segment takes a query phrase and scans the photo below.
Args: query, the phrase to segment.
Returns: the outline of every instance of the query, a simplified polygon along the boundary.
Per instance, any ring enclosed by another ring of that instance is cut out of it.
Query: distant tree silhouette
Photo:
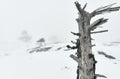
[[[24,42],[30,42],[32,38],[28,33],[28,32],[24,30],[23,32],[22,30],[21,37],[20,35],[19,40],[23,41]]]
[[[37,41],[36,41],[39,46],[44,46],[45,44],[45,39],[43,38],[41,38]]]

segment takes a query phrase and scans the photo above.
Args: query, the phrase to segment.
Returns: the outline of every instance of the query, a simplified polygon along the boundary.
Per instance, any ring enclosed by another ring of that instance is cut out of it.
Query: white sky
[[[76,0],[0,0],[0,42],[13,42],[17,40],[20,36],[20,35],[24,30],[28,31],[29,35],[31,35],[34,41],[39,39],[39,38],[43,37],[47,38],[50,42],[57,41],[66,41],[71,40],[74,36],[73,37],[71,33],[70,35],[70,31],[77,31],[77,24],[75,20],[77,17],[77,11],[74,5],[74,1]],[[119,34],[120,33],[119,30],[120,27],[117,25],[119,25],[120,17],[120,12],[115,12],[117,13],[113,13],[106,15],[102,15],[102,17],[105,17],[110,18],[110,19],[107,24],[102,25],[107,27],[104,28],[111,30],[109,31],[111,32],[104,34],[97,34],[100,36],[97,36],[96,41],[98,40],[98,42],[106,39],[107,41],[106,37],[107,35],[108,40],[110,40],[112,35],[112,39],[120,40]],[[91,0],[78,0],[83,6],[87,1],[88,5],[86,9],[87,10],[90,12],[97,8],[101,6],[104,6],[113,3],[119,3],[116,5],[120,5],[120,0]],[[113,35],[116,34],[118,35]]]

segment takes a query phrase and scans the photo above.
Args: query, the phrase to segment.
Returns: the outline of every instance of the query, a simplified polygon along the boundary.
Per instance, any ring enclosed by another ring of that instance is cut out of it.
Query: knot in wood
[[[83,38],[85,41],[89,38],[86,34]]]
[[[89,59],[94,58],[94,55],[92,54],[88,54]]]

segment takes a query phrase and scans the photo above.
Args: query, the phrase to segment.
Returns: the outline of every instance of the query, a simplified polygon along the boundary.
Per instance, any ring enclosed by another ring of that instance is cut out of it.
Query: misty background
[[[0,3],[0,43],[20,42],[18,39],[20,38],[22,33],[25,31],[31,36],[31,41],[33,42],[43,37],[49,42],[56,42],[60,41],[65,42],[69,42],[70,40],[76,38],[70,34],[70,31],[76,32],[78,31],[77,27],[78,28],[77,24],[75,20],[78,17],[76,8],[74,5],[74,0],[1,0]],[[100,17],[110,18],[108,22],[107,23],[103,25],[104,29],[108,29],[110,31],[107,33],[101,34],[97,34],[101,36],[94,35],[95,38],[97,42],[101,42],[115,40],[120,41],[119,32],[120,34],[119,30],[120,12],[114,12],[110,14],[106,14],[98,16],[95,18],[93,20]],[[103,6],[114,3],[118,3],[114,6],[116,6],[120,5],[120,0],[116,0],[112,1],[108,0],[78,0],[82,6],[86,3],[88,3],[86,10],[89,12],[91,12],[97,8]],[[112,35],[112,39],[111,37]]]
[[[70,31],[77,32],[78,30],[78,26],[76,21],[75,20],[78,16],[78,12],[74,4],[75,0],[0,0],[0,74],[1,74],[0,78],[5,79],[54,79],[58,78],[63,79],[67,78],[70,79],[75,79],[76,77],[76,62],[72,60],[69,56],[71,53],[75,53],[75,51],[64,51],[64,48],[72,39],[74,41],[77,37],[72,35]],[[109,31],[110,32],[93,35],[91,36],[96,40],[92,43],[97,45],[93,48],[93,52],[95,55],[97,60],[99,61],[97,65],[97,71],[101,74],[107,75],[108,79],[114,79],[114,78],[118,79],[120,71],[119,72],[120,62],[119,64],[120,58],[120,49],[119,51],[120,44],[119,46],[120,40],[120,21],[120,11],[117,12],[107,13],[106,14],[97,16],[93,18],[91,22],[103,17],[105,18],[109,18],[108,22],[102,25],[103,28],[98,28],[98,30],[101,30],[108,29]],[[118,3],[114,6],[120,6],[120,0],[78,0],[79,2],[82,6],[86,3],[88,3],[87,8],[86,6],[86,11],[91,12],[96,9],[102,6],[105,6],[114,3]],[[34,48],[37,41],[41,39],[42,38],[46,39],[45,40],[46,46],[51,47],[50,51],[39,53],[34,53],[30,54],[27,49],[30,48]],[[111,61],[102,56],[97,56],[99,55],[95,52],[99,50],[104,51],[108,54],[115,56],[118,60],[111,60]],[[59,48],[59,52],[55,50]],[[57,44],[52,44],[54,43],[59,43]],[[60,49],[60,47],[63,48],[63,49]],[[107,46],[104,45],[109,45]]]

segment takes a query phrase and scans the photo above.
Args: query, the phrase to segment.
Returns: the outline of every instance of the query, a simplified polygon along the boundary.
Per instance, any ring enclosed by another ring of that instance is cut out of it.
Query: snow
[[[4,47],[4,50],[1,51],[0,56],[0,79],[76,79],[76,73],[77,63],[69,57],[70,54],[74,54],[76,50],[64,51],[65,48],[63,48],[67,45],[66,43],[50,44],[46,46],[50,46],[54,47],[50,50],[46,52],[39,52],[29,53],[28,49],[32,48],[34,46],[30,46],[34,44],[25,44],[9,43],[11,44],[6,44],[6,46],[3,47],[2,45],[1,48],[2,50]],[[93,48],[93,52],[95,55],[97,61],[98,61],[96,69],[96,73],[101,74],[102,74],[108,77],[107,79],[115,79],[119,78],[119,73],[120,73],[119,69],[120,65],[118,53],[119,49],[120,46],[109,46],[97,45],[97,46]],[[101,50],[110,54],[116,57],[118,59],[114,60],[110,60],[106,58],[103,56],[97,54],[97,50],[98,51]],[[55,50],[59,47],[64,47],[60,50]],[[6,51],[5,48],[5,47],[6,47]],[[9,49],[8,51],[8,47]],[[114,54],[113,52],[114,50]],[[98,79],[100,79],[99,77]]]
[[[7,51],[4,50],[4,52],[7,52],[5,53],[9,55],[6,55],[2,53],[1,52],[0,59],[0,74],[3,76],[0,76],[0,79],[48,79],[65,78],[70,78],[72,77],[73,79],[75,74],[71,72],[75,71],[75,70],[71,68],[74,67],[74,64],[72,64],[76,62],[71,63],[72,60],[69,57],[69,52],[57,51],[42,52],[36,53],[31,53],[33,54],[28,53],[27,48],[26,51],[22,51],[27,47],[25,46],[19,48],[18,49],[13,51],[14,50],[10,51],[5,50]]]
[[[63,42],[70,40],[68,41],[74,40],[77,38],[71,35],[70,36],[70,32],[77,32],[78,28],[77,24],[75,20],[78,16],[77,13],[77,9],[76,9],[74,4],[75,0],[21,0],[0,0],[0,33],[0,79],[76,79],[76,71],[77,63],[69,57],[70,54],[75,52],[74,50],[68,51],[64,51],[65,49],[66,43],[64,43],[50,44],[46,46],[52,46],[53,48],[46,52],[33,53],[29,53],[29,49],[36,47],[36,46],[33,42],[37,40],[41,37],[44,37],[48,42],[65,41]],[[120,62],[120,53],[119,55],[120,50],[119,49],[120,47],[118,43],[117,46],[105,46],[100,43],[101,42],[115,41],[115,40],[119,41],[120,39],[118,33],[119,35],[119,22],[120,16],[119,12],[114,12],[116,13],[107,14],[95,17],[91,20],[93,21],[97,19],[102,17],[106,18],[110,18],[109,22],[104,25],[103,24],[104,29],[108,29],[109,33],[98,34],[93,37],[94,35],[91,37],[95,38],[96,44],[95,48],[94,46],[93,48],[93,52],[98,62],[97,65],[96,73],[102,74],[107,76],[108,78],[106,79],[119,79],[119,75],[120,71],[119,72]],[[113,3],[119,3],[116,6],[120,4],[120,0],[87,0],[79,0],[82,7],[85,3],[88,3],[88,6],[86,7],[86,11],[91,12],[97,8],[103,6]],[[106,58],[103,56],[97,54],[97,51],[103,51],[109,54],[114,56],[118,59],[114,60],[110,60]],[[58,47],[62,47],[63,48],[58,51],[57,52]],[[26,44],[26,41],[30,41],[28,42]]]

